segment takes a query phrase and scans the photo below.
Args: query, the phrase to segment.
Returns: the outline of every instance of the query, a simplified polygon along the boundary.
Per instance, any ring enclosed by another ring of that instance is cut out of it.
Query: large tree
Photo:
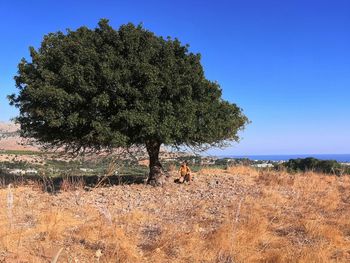
[[[16,119],[21,127],[21,135],[55,147],[65,147],[70,150],[94,149],[98,150],[145,145],[149,155],[150,167],[149,182],[155,181],[163,169],[159,159],[160,145],[184,146],[215,146],[225,142],[238,140],[238,131],[243,128],[248,121],[239,107],[221,98],[222,94],[220,86],[215,82],[206,79],[200,60],[200,54],[194,54],[188,50],[188,45],[182,45],[178,39],[160,37],[142,27],[131,24],[122,25],[118,30],[112,29],[107,20],[102,19],[94,30],[82,26],[75,31],[51,33],[44,36],[41,46],[37,49],[30,47],[31,62],[24,59],[19,63],[19,69],[15,79],[19,93],[9,96],[10,103],[19,108],[20,113]]]

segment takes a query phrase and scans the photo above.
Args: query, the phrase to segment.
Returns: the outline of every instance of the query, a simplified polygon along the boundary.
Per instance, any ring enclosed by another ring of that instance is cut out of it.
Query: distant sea
[[[229,155],[219,156],[217,157],[224,158],[248,158],[251,160],[261,160],[282,161],[287,161],[290,159],[304,158],[311,157],[318,159],[325,160],[335,160],[339,162],[350,162],[350,154],[296,154],[294,155]]]

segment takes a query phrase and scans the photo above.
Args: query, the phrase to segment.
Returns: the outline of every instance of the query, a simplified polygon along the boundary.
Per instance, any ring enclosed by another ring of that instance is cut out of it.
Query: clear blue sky
[[[211,152],[218,154],[278,154],[321,153],[350,153],[350,1],[344,0],[297,0],[181,1],[140,1],[84,0],[38,1],[5,0],[0,2],[0,121],[7,121],[18,112],[9,106],[5,95],[15,92],[13,77],[17,70],[17,65],[22,57],[28,57],[28,49],[30,45],[38,47],[44,34],[68,28],[74,29],[82,25],[95,27],[100,18],[109,18],[112,26],[117,27],[126,22],[143,23],[145,27],[159,35],[177,37],[184,43],[189,43],[191,51],[200,52],[207,77],[220,83],[225,99],[236,103],[241,107],[252,122],[242,134],[242,141],[223,151],[216,150]]]

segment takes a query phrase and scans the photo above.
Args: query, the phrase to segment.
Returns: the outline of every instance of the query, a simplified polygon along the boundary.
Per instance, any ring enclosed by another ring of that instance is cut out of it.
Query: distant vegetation
[[[16,131],[14,132],[10,131],[12,132],[6,131],[1,131],[0,129],[0,139],[1,139],[12,137],[17,136],[20,134]]]
[[[60,177],[68,175],[73,176],[101,176],[105,174],[111,161],[108,157],[97,161],[82,161],[74,160],[70,161],[54,160],[52,159],[46,160],[44,165],[35,164],[24,161],[4,161],[0,162],[0,174],[6,174],[8,171],[8,169],[34,169],[41,174],[45,174],[45,176],[52,177]],[[121,160],[116,162],[117,167],[115,173],[121,176],[145,176],[147,172],[147,167],[140,165],[136,163],[125,160]]]
[[[28,150],[0,150],[0,154],[15,155],[40,155],[44,154],[43,152]]]
[[[115,166],[114,175],[122,176],[147,177],[148,170],[146,166],[133,159],[126,159],[112,160],[111,157],[107,157],[92,159],[84,159],[80,158],[72,160],[62,160],[56,159],[54,155],[44,155],[43,153],[31,151],[0,151],[0,153],[15,156],[7,158],[0,162],[0,174],[6,174],[15,169],[28,170],[34,169],[39,174],[44,174],[49,177],[63,177],[67,175],[74,176],[102,176],[108,173],[110,164],[113,160]],[[343,164],[333,160],[320,160],[312,157],[301,159],[291,159],[287,162],[275,161],[251,160],[247,158],[225,158],[205,157],[197,155],[181,155],[177,157],[169,159],[162,159],[164,171],[172,171],[177,170],[181,163],[185,161],[189,164],[192,171],[197,172],[204,168],[227,169],[234,166],[250,166],[260,170],[274,170],[278,171],[282,169],[286,170],[290,173],[306,172],[311,171],[321,173],[337,175],[350,174],[350,165]],[[31,160],[21,159],[25,155],[35,157]]]
[[[310,158],[305,158],[291,159],[287,162],[283,163],[283,166],[287,168],[289,172],[299,172],[312,171],[324,173],[340,175],[344,173],[350,173],[350,167],[348,166],[343,165],[339,163],[335,160],[320,160],[315,158],[309,157]]]

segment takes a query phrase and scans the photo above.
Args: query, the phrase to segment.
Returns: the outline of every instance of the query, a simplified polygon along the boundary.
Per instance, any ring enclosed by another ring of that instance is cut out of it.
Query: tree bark
[[[163,168],[159,160],[159,155],[161,143],[160,143],[156,141],[150,141],[146,143],[146,147],[149,157],[149,170],[150,168],[149,175],[146,183],[156,186],[163,185],[165,181],[165,177]]]

